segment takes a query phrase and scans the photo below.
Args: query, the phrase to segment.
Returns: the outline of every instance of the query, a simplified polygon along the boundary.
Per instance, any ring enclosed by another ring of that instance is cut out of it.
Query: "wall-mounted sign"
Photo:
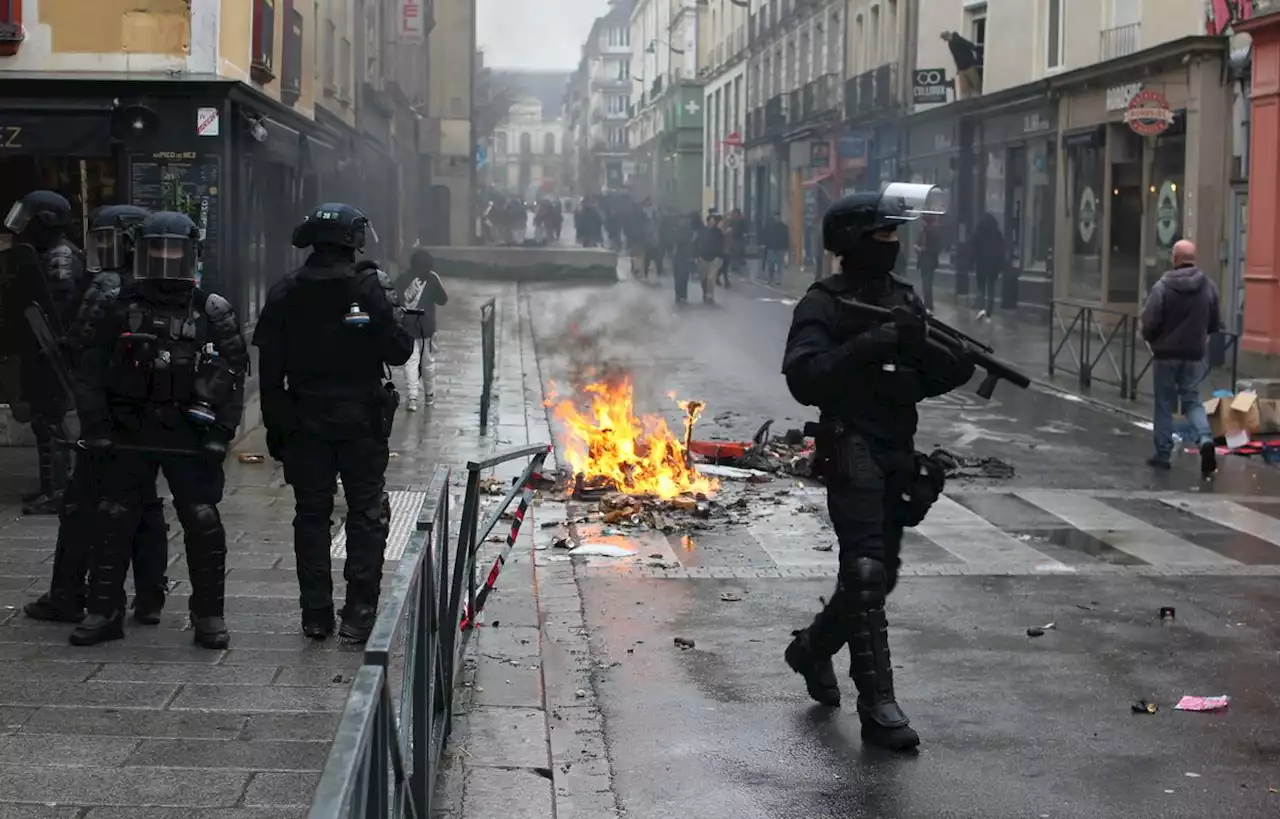
[[[1042,113],[1034,112],[1024,116],[1023,121],[1023,134],[1029,134],[1049,130],[1050,126],[1049,120]]]
[[[1142,90],[1142,83],[1133,83],[1106,89],[1106,111],[1111,112],[1122,111],[1126,109],[1133,97]]]
[[[1161,248],[1167,249],[1172,247],[1178,235],[1180,227],[1180,211],[1177,193],[1177,184],[1172,181],[1165,181],[1160,187],[1157,200],[1156,215],[1156,234]]]
[[[398,0],[398,31],[399,39],[403,42],[423,42],[425,35],[424,4],[421,0]]]
[[[1098,201],[1092,187],[1086,186],[1082,191],[1078,210],[1077,223],[1078,234],[1082,244],[1086,246],[1090,245],[1094,238],[1098,224]]]
[[[1124,120],[1134,132],[1146,136],[1158,135],[1168,129],[1174,121],[1174,114],[1164,96],[1155,91],[1146,90],[1136,93],[1129,102],[1124,115]]]
[[[830,166],[831,162],[831,145],[829,141],[823,140],[814,140],[810,145],[810,159],[809,166],[812,168],[826,168]]]
[[[950,86],[944,68],[936,68],[932,69],[915,69],[913,83],[913,99],[916,104],[928,104],[945,103],[947,99],[947,91]]]

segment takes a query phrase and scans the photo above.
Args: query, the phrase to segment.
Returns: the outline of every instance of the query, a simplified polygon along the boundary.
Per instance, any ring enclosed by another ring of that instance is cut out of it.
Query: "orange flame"
[[[629,378],[616,383],[594,382],[582,388],[589,407],[585,413],[571,400],[560,400],[554,393],[547,402],[564,428],[563,455],[574,471],[586,480],[606,481],[627,494],[650,495],[669,500],[685,493],[709,493],[718,488],[718,482],[700,475],[688,463],[685,444],[671,432],[663,418],[656,415],[636,416],[634,412],[634,388]],[[678,402],[686,412],[686,436],[701,410],[702,402]]]

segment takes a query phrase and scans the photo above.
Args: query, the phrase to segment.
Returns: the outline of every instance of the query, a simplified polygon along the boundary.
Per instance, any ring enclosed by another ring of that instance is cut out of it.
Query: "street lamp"
[[[660,43],[667,46],[668,50],[672,53],[679,55],[684,55],[686,51],[676,48],[666,41],[658,39],[652,39],[645,48],[645,53],[650,54],[656,54],[656,45]]]

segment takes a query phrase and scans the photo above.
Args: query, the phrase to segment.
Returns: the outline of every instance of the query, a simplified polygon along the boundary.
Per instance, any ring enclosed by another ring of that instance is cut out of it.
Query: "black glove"
[[[287,439],[287,435],[280,431],[268,429],[266,436],[266,443],[269,455],[277,462],[283,462]]]
[[[206,455],[219,461],[224,460],[227,455],[232,434],[219,427],[213,427],[207,431],[201,445],[201,451]]]
[[[922,349],[926,343],[928,326],[926,316],[918,309],[908,306],[897,306],[891,310],[894,325],[897,329],[899,342],[902,346],[911,349]]]

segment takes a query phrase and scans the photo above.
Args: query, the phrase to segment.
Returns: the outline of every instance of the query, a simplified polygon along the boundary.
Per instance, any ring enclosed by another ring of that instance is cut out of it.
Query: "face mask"
[[[865,275],[878,276],[885,276],[894,269],[899,254],[900,246],[899,242],[881,242],[867,235],[860,243],[851,258],[854,270]]]

